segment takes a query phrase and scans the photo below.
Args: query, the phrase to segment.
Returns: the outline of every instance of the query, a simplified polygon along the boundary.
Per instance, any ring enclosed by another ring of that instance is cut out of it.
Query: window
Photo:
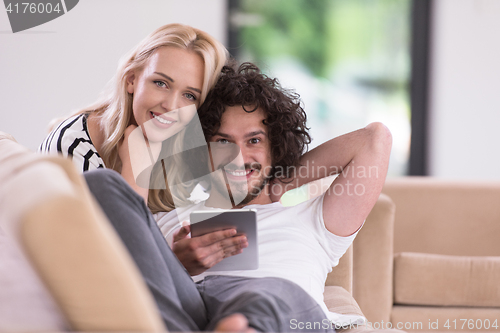
[[[229,51],[240,61],[250,61],[256,63],[267,75],[278,77],[283,87],[295,89],[302,97],[313,139],[311,148],[333,137],[362,127],[373,121],[381,121],[389,127],[393,135],[393,147],[388,175],[405,175],[408,171],[410,147],[411,123],[409,84],[411,64],[410,49],[411,9],[412,2],[408,0],[229,0]]]

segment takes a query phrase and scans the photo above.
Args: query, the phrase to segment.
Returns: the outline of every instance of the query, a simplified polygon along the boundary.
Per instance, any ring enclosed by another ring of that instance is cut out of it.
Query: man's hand
[[[248,247],[248,242],[246,236],[236,234],[236,229],[229,229],[210,233],[197,237],[189,238],[190,226],[187,225],[178,230],[173,237],[172,249],[179,260],[191,275],[197,275],[202,273],[216,264],[225,258],[242,253],[244,248]]]

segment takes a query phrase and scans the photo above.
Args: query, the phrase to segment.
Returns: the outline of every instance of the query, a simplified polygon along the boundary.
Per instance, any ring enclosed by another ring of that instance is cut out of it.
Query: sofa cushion
[[[392,327],[402,329],[408,332],[424,333],[439,332],[459,333],[456,331],[461,331],[465,333],[493,332],[498,332],[498,325],[500,325],[500,308],[488,307],[453,307],[421,306],[395,305],[392,312],[391,317]]]
[[[482,257],[460,256],[414,253],[400,253],[395,255],[394,270],[394,304],[420,305],[455,306],[496,307],[500,306],[500,257]]]

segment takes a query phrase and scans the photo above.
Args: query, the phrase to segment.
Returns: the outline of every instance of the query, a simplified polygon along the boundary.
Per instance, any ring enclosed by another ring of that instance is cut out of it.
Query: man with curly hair
[[[243,120],[242,124],[246,124],[245,119],[258,117],[263,126],[259,129],[261,133],[247,132],[251,134],[259,134],[264,137],[254,136],[254,145],[264,140],[269,144],[266,148],[266,154],[270,154],[269,164],[264,167],[260,166],[263,170],[246,167],[249,172],[259,173],[259,179],[255,184],[249,183],[248,196],[236,206],[241,207],[249,203],[264,189],[266,184],[277,178],[290,178],[293,170],[299,163],[300,158],[311,141],[306,125],[306,115],[300,103],[299,95],[293,92],[282,89],[277,79],[272,79],[263,75],[257,67],[249,62],[241,65],[237,71],[230,67],[224,68],[222,76],[199,111],[199,117],[206,141],[219,143],[231,141],[221,136],[220,129],[223,121],[234,115],[236,124]],[[220,182],[212,182],[216,186],[220,186]],[[255,178],[253,174],[249,174],[250,179]],[[242,150],[243,146],[238,145],[238,149]],[[234,129],[233,125],[226,126]]]
[[[329,319],[339,318],[334,314],[329,313],[322,298],[326,276],[349,247],[380,194],[387,171],[392,139],[389,130],[381,123],[373,123],[360,130],[335,138],[308,152],[307,147],[311,140],[306,128],[306,116],[297,94],[282,88],[277,80],[264,76],[256,66],[246,63],[236,69],[226,66],[221,77],[198,112],[211,157],[208,162],[211,170],[209,198],[205,202],[159,216],[157,222],[179,260],[194,278],[205,302],[209,317],[217,317],[220,304],[232,303],[229,308],[244,315],[254,328],[271,331],[292,329],[286,321],[279,323],[266,323],[267,318],[261,313],[282,312],[276,317],[321,321],[320,308]],[[256,208],[258,217],[259,265],[258,270],[214,272],[204,272],[223,259],[241,253],[248,244],[245,236],[235,235],[235,230],[219,231],[197,237],[189,237],[190,226],[181,224],[193,211],[214,208],[243,208]],[[286,190],[335,174],[339,175],[322,195],[292,207],[284,207],[277,201]],[[227,149],[235,146],[240,154],[241,162],[216,157],[218,149]],[[245,307],[253,297],[257,298],[256,306]],[[306,172],[299,172],[306,166]]]

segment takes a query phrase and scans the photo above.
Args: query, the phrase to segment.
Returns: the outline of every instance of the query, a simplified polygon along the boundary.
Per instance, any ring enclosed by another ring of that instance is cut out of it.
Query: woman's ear
[[[126,80],[127,86],[127,91],[128,93],[133,94],[135,89],[135,85],[136,77],[135,72],[130,72],[127,76]]]

